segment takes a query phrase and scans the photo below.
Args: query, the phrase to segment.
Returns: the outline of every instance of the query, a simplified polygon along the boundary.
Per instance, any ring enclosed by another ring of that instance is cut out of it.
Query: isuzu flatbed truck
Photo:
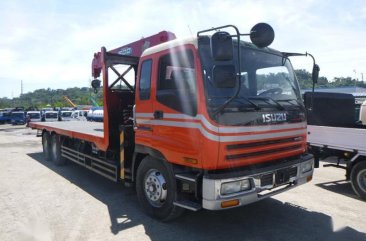
[[[268,24],[260,23],[253,27],[249,34],[241,34],[235,26],[229,25],[197,32],[197,36],[184,39],[175,39],[175,34],[165,31],[108,52],[104,47],[95,55],[92,63],[93,87],[95,91],[104,90],[104,123],[84,122],[30,123],[31,127],[41,132],[44,157],[60,165],[72,161],[117,182],[121,181],[127,186],[134,186],[140,203],[145,212],[155,218],[166,221],[178,217],[184,209],[196,211],[201,209],[218,210],[236,207],[258,201],[310,181],[313,173],[313,156],[307,153],[305,109],[301,97],[297,80],[288,57],[308,54],[283,53],[267,47],[275,39],[273,30]],[[314,60],[313,74],[315,80],[319,74]],[[243,35],[250,36],[252,43],[240,40]],[[126,79],[132,71],[132,82]],[[112,75],[116,76],[115,81],[109,81]]]

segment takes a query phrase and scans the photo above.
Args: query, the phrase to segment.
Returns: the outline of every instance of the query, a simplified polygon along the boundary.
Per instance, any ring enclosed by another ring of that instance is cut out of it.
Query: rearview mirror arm
[[[238,66],[239,72],[237,73],[239,82],[238,87],[234,95],[231,97],[224,103],[220,106],[214,111],[213,116],[215,116],[219,113],[234,99],[239,95],[241,86],[241,77],[240,72],[241,64],[241,60],[240,55],[241,57],[240,38],[241,35],[237,27],[233,25],[226,25],[224,26],[218,27],[205,30],[197,32],[197,37],[198,37],[203,33],[213,31],[219,31],[224,28],[232,28],[235,30],[236,34],[237,35],[230,35],[233,37],[237,37],[238,49],[237,54],[238,62]]]

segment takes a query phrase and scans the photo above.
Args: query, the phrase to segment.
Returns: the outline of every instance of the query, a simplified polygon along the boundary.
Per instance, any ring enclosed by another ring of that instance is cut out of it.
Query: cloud
[[[151,35],[163,30],[169,30],[175,32],[177,36],[195,35],[197,31],[220,25],[236,24],[242,33],[248,33],[252,26],[259,22],[268,22],[275,28],[276,37],[272,47],[282,51],[299,52],[309,51],[315,56],[321,67],[321,75],[325,75],[330,79],[336,76],[347,76],[353,74],[353,69],[366,73],[365,65],[366,51],[362,40],[366,38],[366,9],[361,1],[352,0],[345,2],[328,0],[319,2],[314,0],[294,1],[286,0],[281,2],[257,0],[247,1],[208,0],[200,1],[182,1],[176,2],[144,0],[126,3],[121,1],[110,1],[102,6],[96,1],[59,1],[53,0],[43,1],[39,4],[13,0],[15,1],[0,1],[0,13],[2,17],[0,24],[0,64],[1,68],[0,79],[3,87],[0,91],[0,96],[11,96],[11,90],[17,95],[20,91],[19,83],[22,78],[29,91],[38,88],[62,88],[76,86],[86,86],[91,76],[90,64],[94,53],[99,51],[101,46],[113,49],[143,37]],[[311,69],[311,60],[293,60],[295,67]]]

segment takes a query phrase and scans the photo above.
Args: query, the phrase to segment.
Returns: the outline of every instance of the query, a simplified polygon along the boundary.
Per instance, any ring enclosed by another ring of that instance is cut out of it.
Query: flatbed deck
[[[308,131],[308,138],[307,142],[312,146],[327,147],[327,148],[341,150],[353,152],[361,152],[366,153],[366,145],[365,141],[366,133],[366,129],[337,127],[322,126],[308,125],[307,129]]]
[[[52,132],[56,132],[58,134],[87,141],[93,142],[98,146],[104,143],[104,128],[103,123],[99,122],[77,121],[59,121],[55,122],[30,122],[29,125],[32,129],[45,130]]]

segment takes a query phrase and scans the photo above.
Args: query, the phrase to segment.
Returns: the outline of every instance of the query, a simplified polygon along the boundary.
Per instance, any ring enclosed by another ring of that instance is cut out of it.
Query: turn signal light
[[[183,158],[186,163],[195,164],[199,163],[198,162],[198,160],[193,158],[185,157]]]
[[[235,206],[239,205],[239,200],[237,199],[233,200],[232,200],[221,202],[221,208],[226,208]]]
[[[312,179],[312,175],[307,177],[307,182],[310,182]]]

